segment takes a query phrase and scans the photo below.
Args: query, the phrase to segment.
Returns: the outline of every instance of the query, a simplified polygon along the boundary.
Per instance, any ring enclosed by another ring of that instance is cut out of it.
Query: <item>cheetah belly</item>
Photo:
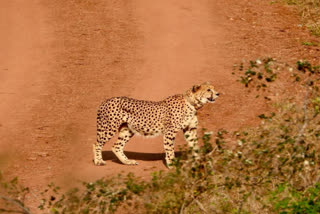
[[[135,134],[146,137],[154,137],[158,136],[162,133],[158,126],[142,125],[128,123],[128,126]]]
[[[130,114],[132,115],[128,115],[127,123],[129,128],[136,134],[147,137],[155,137],[161,134],[163,129],[163,126],[158,118],[154,115],[155,117],[148,118],[144,116],[140,116],[134,115]]]

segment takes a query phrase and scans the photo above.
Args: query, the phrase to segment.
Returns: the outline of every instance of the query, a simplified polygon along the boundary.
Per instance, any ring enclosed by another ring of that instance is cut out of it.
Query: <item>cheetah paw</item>
[[[173,169],[174,167],[171,162],[170,164],[166,164],[167,168],[169,169]]]
[[[106,161],[102,160],[93,160],[94,164],[97,166],[101,166],[106,165]]]
[[[127,161],[123,162],[124,164],[129,165],[138,165],[138,162],[134,160],[125,160]]]

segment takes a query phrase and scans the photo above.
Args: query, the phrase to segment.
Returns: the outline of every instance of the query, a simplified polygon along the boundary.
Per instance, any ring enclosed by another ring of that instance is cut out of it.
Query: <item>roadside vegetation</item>
[[[285,2],[289,5],[295,6],[298,10],[303,22],[310,31],[315,35],[319,36],[320,34],[320,28],[319,23],[320,17],[319,10],[320,6],[320,2],[317,0],[282,0]]]
[[[24,186],[18,184],[18,178],[14,178],[11,180],[7,180],[6,181],[0,171],[0,213],[30,213],[30,211],[27,206],[26,208],[25,201],[27,194],[29,194],[29,188],[23,187]]]
[[[203,129],[198,159],[193,156],[190,148],[181,148],[183,154],[176,159],[173,170],[153,172],[151,180],[145,181],[131,174],[125,175],[119,175],[113,178],[105,178],[89,183],[84,182],[80,188],[73,188],[66,192],[53,184],[43,191],[43,199],[39,203],[39,213],[113,213],[118,211],[122,213],[264,213],[306,213],[315,214],[320,212],[320,128],[319,107],[320,103],[319,78],[319,67],[311,65],[308,61],[299,61],[293,67],[269,58],[240,63],[234,67],[234,74],[251,95],[259,99],[264,99],[269,103],[271,111],[260,114],[261,123],[258,127],[244,128],[235,132],[231,133],[226,130],[221,130],[214,134]],[[0,212],[8,212],[13,210],[22,213],[31,213],[24,203],[24,199],[29,190],[18,185],[17,178],[7,182],[0,176]]]

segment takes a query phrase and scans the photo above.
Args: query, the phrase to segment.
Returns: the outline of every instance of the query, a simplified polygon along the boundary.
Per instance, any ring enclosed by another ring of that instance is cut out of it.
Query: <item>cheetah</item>
[[[126,97],[115,97],[105,100],[99,107],[97,115],[97,142],[93,145],[94,161],[94,165],[105,165],[106,163],[102,157],[102,149],[105,143],[111,139],[118,131],[118,139],[112,147],[112,151],[123,164],[130,165],[138,165],[136,161],[127,158],[123,150],[125,145],[135,134],[148,137],[154,136],[163,135],[165,155],[166,164],[168,168],[171,168],[173,160],[175,156],[174,151],[174,141],[178,131],[183,130],[185,138],[189,146],[195,151],[198,149],[197,140],[197,128],[198,122],[196,114],[198,109],[207,103],[213,103],[220,94],[215,91],[213,86],[208,82],[199,85],[195,85],[183,94],[173,95],[161,101],[146,101],[138,100]]]

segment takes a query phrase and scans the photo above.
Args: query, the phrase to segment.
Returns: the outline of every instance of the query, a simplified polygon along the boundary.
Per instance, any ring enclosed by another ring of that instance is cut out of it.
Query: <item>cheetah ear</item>
[[[194,93],[199,90],[200,86],[201,85],[194,85],[192,88],[192,92]]]

